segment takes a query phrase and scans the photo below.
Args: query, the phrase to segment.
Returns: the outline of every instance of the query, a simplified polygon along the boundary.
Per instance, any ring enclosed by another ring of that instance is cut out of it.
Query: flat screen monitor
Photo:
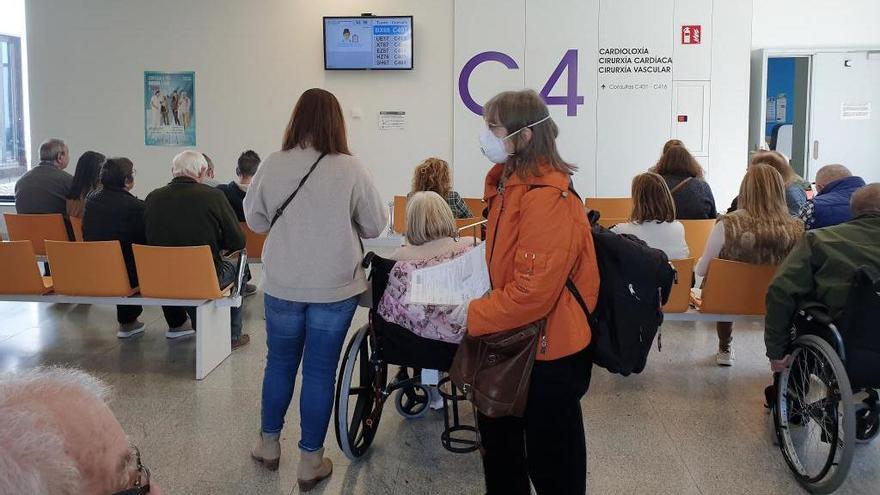
[[[324,17],[324,64],[326,70],[411,70],[413,66],[413,45],[412,16],[361,16],[357,17]]]

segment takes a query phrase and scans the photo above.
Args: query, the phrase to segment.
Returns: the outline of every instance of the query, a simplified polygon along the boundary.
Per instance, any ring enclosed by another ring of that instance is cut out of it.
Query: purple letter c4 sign
[[[485,62],[494,61],[502,64],[509,69],[517,69],[519,68],[515,60],[508,55],[495,51],[487,51],[478,54],[471,58],[464,66],[461,71],[458,82],[459,94],[465,106],[477,115],[483,115],[483,107],[474,100],[471,95],[469,89],[469,82],[470,76],[477,66]]]

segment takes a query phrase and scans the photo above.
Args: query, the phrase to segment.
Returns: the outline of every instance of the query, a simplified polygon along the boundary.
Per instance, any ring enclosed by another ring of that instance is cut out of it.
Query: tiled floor
[[[167,494],[288,494],[297,492],[295,476],[298,411],[292,406],[284,434],[281,470],[272,474],[252,463],[247,453],[259,429],[260,393],[265,346],[261,295],[245,300],[245,329],[252,335],[252,345],[236,352],[200,383],[194,380],[195,340],[168,343],[163,337],[164,325],[159,309],[147,308],[144,319],[148,324],[146,335],[129,341],[118,341],[114,334],[115,315],[112,307],[0,303],[0,371],[52,364],[77,366],[101,376],[115,388],[113,408]],[[770,419],[762,409],[762,389],[769,380],[760,326],[755,325],[736,328],[737,365],[731,369],[718,368],[713,364],[714,328],[707,324],[669,323],[663,328],[663,352],[652,354],[648,369],[641,375],[624,378],[596,369],[591,389],[583,403],[588,439],[590,493],[600,494],[801,494],[771,439]],[[478,494],[483,486],[478,454],[456,455],[443,450],[438,439],[443,418],[438,412],[417,420],[403,420],[389,403],[373,447],[366,457],[352,465],[338,450],[331,425],[326,447],[337,468],[332,478],[311,493],[338,494]],[[880,494],[880,442],[859,448],[853,468],[840,494]],[[354,327],[364,323],[365,313],[359,309]]]

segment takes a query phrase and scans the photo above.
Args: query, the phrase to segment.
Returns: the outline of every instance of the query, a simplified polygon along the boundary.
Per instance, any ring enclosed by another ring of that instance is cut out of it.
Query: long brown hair
[[[738,208],[745,211],[753,217],[783,219],[789,217],[788,209],[786,204],[784,186],[781,174],[769,165],[760,163],[749,167],[741,184],[738,199]]]
[[[676,215],[674,202],[666,181],[657,173],[648,172],[637,175],[632,179],[631,194],[633,201],[633,208],[629,220],[634,223],[641,223],[653,221],[660,222],[674,222]]]
[[[750,161],[750,166],[757,164],[765,164],[770,166],[779,172],[782,177],[784,186],[787,187],[801,179],[799,175],[792,168],[788,159],[781,153],[777,151],[767,150],[763,150],[755,152]]]
[[[655,166],[651,171],[664,176],[666,175],[690,177],[703,179],[703,170],[699,163],[687,149],[682,145],[673,145],[662,155]]]
[[[684,144],[681,140],[677,139],[670,139],[665,143],[663,147],[662,154],[663,154],[667,153],[670,148],[677,146],[684,146]]]
[[[338,101],[332,93],[319,88],[313,88],[304,92],[300,97],[293,110],[282,140],[282,150],[286,151],[298,147],[304,149],[309,146],[322,153],[331,154],[351,154],[347,143],[345,123],[342,111]]]
[[[551,168],[570,175],[578,169],[575,165],[565,162],[559,154],[556,145],[559,130],[552,118],[538,124],[533,124],[549,116],[549,110],[543,100],[534,90],[528,89],[519,91],[506,91],[495,96],[484,106],[484,116],[487,123],[498,124],[507,129],[508,134],[527,127],[531,130],[532,136],[527,143],[521,132],[510,138],[513,142],[515,152],[506,163],[507,169],[521,177],[540,176],[539,165],[547,163]]]
[[[438,158],[432,157],[425,160],[415,168],[412,183],[412,193],[423,191],[433,191],[443,198],[447,198],[451,187],[451,179],[449,167],[447,162]]]

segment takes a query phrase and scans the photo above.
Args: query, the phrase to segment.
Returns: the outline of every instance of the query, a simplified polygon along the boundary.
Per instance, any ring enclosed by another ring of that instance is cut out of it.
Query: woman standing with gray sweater
[[[301,437],[299,444],[301,455],[297,474],[301,491],[309,490],[332,473],[332,463],[323,456],[323,445],[332,409],[335,374],[342,345],[357,306],[358,296],[367,289],[365,273],[360,265],[363,255],[360,238],[377,238],[387,224],[386,210],[367,170],[348,150],[343,114],[335,95],[321,89],[310,89],[301,96],[294,109],[284,136],[282,150],[267,157],[261,164],[243,202],[248,225],[256,232],[269,234],[263,250],[265,304],[268,353],[262,392],[261,436],[251,455],[271,471],[277,469],[280,457],[279,438],[290,402],[299,365],[303,362],[303,378],[300,403]]]

